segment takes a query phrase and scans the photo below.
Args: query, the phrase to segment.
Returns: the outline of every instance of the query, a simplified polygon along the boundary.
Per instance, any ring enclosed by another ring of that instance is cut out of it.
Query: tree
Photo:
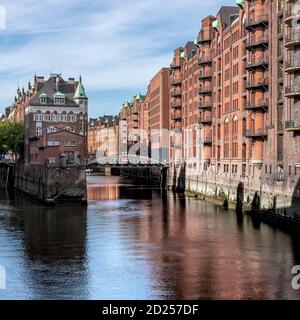
[[[4,122],[0,122],[0,154],[5,154],[9,152],[16,156],[18,155],[22,155],[24,146],[24,126],[22,123],[3,121]]]

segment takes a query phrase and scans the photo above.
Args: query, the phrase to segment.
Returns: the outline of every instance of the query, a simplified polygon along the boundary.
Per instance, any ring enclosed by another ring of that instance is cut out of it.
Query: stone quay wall
[[[176,168],[169,168],[168,173],[167,182],[168,188],[178,192],[185,192],[195,195],[204,200],[211,200],[226,207],[236,208],[239,210],[250,212],[264,220],[275,220],[286,221],[289,225],[294,223],[300,226],[300,181],[279,181],[275,183],[261,179],[254,181],[250,180],[249,177],[231,176],[225,179],[214,174],[204,173],[197,175],[189,174],[184,166],[180,166]]]
[[[87,192],[85,171],[83,167],[74,166],[70,166],[63,168],[56,166],[29,165],[23,164],[15,164],[13,171],[13,187],[37,199],[49,204],[55,204],[56,202],[69,201],[74,201],[83,203],[87,203]]]
[[[166,183],[167,171],[163,168],[160,166],[122,166],[118,169],[120,175],[140,179],[149,184],[150,184],[164,188],[166,187]],[[112,169],[112,172],[114,172],[114,169]]]
[[[0,188],[3,188],[7,187],[10,181],[10,179],[12,171],[12,166],[9,164],[4,163],[0,163]]]

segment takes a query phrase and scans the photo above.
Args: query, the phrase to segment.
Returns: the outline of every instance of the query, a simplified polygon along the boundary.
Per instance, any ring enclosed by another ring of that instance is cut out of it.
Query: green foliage
[[[16,155],[21,154],[24,146],[24,124],[20,123],[4,121],[0,123],[0,154],[3,154],[9,152],[9,151]]]

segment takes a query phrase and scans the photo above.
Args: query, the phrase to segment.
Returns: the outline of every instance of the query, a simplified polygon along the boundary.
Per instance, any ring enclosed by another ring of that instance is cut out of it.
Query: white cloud
[[[136,92],[136,88],[145,87],[150,79],[160,68],[169,64],[172,56],[173,49],[196,36],[199,29],[200,21],[206,14],[213,13],[212,9],[217,4],[216,0],[210,1],[209,5],[198,0],[112,0],[108,1],[64,0],[45,0],[41,1],[31,0],[0,0],[7,10],[7,29],[5,33],[0,33],[6,40],[0,44],[0,85],[3,90],[0,97],[0,105],[3,107],[9,104],[14,95],[17,81],[25,85],[33,77],[34,73],[46,75],[50,72],[62,72],[65,77],[82,74],[88,91],[117,90],[131,89]],[[119,102],[116,101],[115,111],[117,111]]]

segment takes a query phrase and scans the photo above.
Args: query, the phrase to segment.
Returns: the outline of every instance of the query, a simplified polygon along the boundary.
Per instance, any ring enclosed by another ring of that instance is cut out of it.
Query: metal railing
[[[298,30],[297,32],[293,32],[285,37],[285,43],[288,44],[299,43],[300,41],[300,33]]]
[[[246,29],[247,28],[250,28],[254,26],[263,24],[267,25],[269,21],[269,15],[264,12],[263,13],[255,11],[255,15],[252,17],[248,18],[248,19],[245,24]]]
[[[285,94],[287,95],[300,94],[300,85],[294,85],[292,86],[287,86],[285,89]]]

